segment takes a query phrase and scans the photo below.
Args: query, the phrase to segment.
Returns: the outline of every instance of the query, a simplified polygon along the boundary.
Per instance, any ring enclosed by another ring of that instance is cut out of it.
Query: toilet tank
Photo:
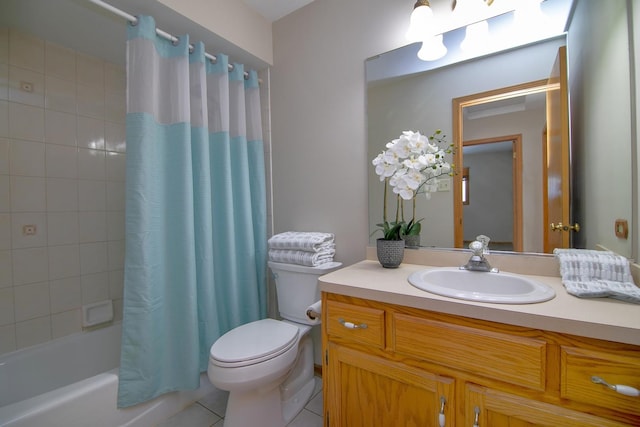
[[[298,323],[309,324],[315,324],[311,320],[307,318],[306,313],[307,307],[320,299],[320,295],[318,283],[318,278],[323,275],[335,270],[341,267],[343,263],[335,262],[326,263],[316,267],[310,267],[293,264],[280,263],[269,261],[268,264],[273,274],[275,280],[279,312],[281,317]]]

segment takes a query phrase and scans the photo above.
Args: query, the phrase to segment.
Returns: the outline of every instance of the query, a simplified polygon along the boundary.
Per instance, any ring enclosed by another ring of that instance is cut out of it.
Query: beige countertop
[[[609,298],[584,299],[575,297],[566,293],[559,277],[550,275],[525,275],[548,285],[556,291],[556,297],[547,302],[532,304],[504,304],[484,303],[455,299],[434,294],[416,288],[409,283],[407,279],[410,274],[416,271],[436,267],[427,265],[403,263],[397,269],[387,269],[382,267],[377,260],[366,260],[320,277],[320,291],[333,293],[438,312],[550,331],[631,344],[640,345],[640,305],[619,301]],[[510,271],[503,267],[502,271]],[[436,266],[443,266],[440,262]]]

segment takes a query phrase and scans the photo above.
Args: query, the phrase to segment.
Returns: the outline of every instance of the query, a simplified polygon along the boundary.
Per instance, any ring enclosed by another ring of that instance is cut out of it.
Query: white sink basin
[[[475,301],[508,304],[523,304],[544,302],[555,297],[555,291],[550,287],[544,284],[519,275],[502,272],[494,273],[462,270],[458,268],[439,268],[428,270],[423,270],[412,273],[407,279],[414,287],[436,294],[459,299]]]

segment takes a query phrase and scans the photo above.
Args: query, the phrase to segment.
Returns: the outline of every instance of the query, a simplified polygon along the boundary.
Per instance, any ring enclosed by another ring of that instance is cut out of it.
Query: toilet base
[[[285,423],[285,425],[291,422],[296,415],[300,412],[309,401],[312,396],[315,389],[315,381],[312,377],[296,394],[289,399],[282,402],[282,412]]]

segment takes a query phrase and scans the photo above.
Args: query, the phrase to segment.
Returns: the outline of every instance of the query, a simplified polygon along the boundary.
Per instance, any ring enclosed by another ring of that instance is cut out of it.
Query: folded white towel
[[[315,252],[319,252],[334,247],[334,234],[330,233],[316,232],[301,232],[289,231],[273,235],[268,241],[268,245],[270,249],[283,250],[293,250]]]
[[[640,304],[640,289],[634,283],[630,271],[629,263],[626,258],[609,251],[570,249],[555,249],[554,253],[559,261],[563,285],[569,294],[583,298],[608,297]]]
[[[333,256],[336,254],[334,249],[325,250],[320,252],[315,252],[296,250],[282,250],[270,249],[268,252],[269,260],[276,262],[303,265],[313,267],[333,261]]]

